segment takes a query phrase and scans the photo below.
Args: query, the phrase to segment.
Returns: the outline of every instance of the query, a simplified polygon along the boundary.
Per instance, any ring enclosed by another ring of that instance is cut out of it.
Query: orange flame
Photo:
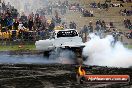
[[[80,76],[84,76],[86,74],[85,70],[81,68],[81,67],[80,65],[78,71]]]

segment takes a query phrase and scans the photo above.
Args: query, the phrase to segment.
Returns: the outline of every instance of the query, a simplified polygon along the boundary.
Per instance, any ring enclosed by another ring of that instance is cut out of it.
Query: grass
[[[132,45],[125,45],[126,48],[131,49],[132,49]]]
[[[0,51],[5,51],[18,50],[35,50],[35,45],[21,45],[23,46],[17,45],[13,45],[9,46],[0,46]]]
[[[36,48],[34,44],[25,44],[27,45],[22,45],[20,48],[20,45],[15,45],[5,46],[7,45],[1,46],[0,44],[0,51],[6,51],[19,50],[35,50]],[[125,45],[126,48],[132,49],[132,45]]]

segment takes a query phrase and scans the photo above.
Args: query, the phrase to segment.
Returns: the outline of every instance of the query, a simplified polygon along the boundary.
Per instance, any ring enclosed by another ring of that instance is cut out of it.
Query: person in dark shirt
[[[13,21],[12,17],[8,17],[7,20],[7,24],[8,30],[12,30]]]
[[[28,22],[28,26],[29,30],[32,30],[32,28],[34,24],[33,19],[31,17]]]
[[[15,21],[13,24],[14,30],[18,30],[19,22],[16,18]]]
[[[73,29],[76,29],[77,26],[75,22],[73,22]]]
[[[42,27],[42,23],[40,19],[41,18],[37,19],[36,20],[35,22],[36,28],[38,30]]]
[[[53,31],[54,27],[55,29],[55,24],[52,20],[51,23],[49,26],[49,31]]]
[[[20,23],[21,21],[23,25],[26,29],[28,25],[27,21],[28,22],[27,16],[23,13],[22,14],[22,15],[20,19]]]
[[[84,33],[88,32],[88,28],[85,24],[83,28]]]
[[[6,6],[4,0],[2,3],[2,9],[5,10],[6,10]]]
[[[1,25],[2,27],[6,27],[6,20],[4,16],[3,16],[1,20]]]
[[[69,27],[71,29],[75,28],[73,27],[73,23],[71,22],[70,22]]]

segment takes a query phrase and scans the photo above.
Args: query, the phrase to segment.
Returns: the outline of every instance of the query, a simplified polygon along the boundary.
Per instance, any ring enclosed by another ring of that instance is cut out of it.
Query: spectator
[[[110,28],[114,28],[113,22],[110,22],[109,26],[110,24]]]
[[[130,20],[128,19],[124,19],[124,24],[126,29],[127,28],[131,30],[132,29],[132,25]]]
[[[2,27],[6,27],[7,24],[6,23],[7,20],[6,19],[4,15],[3,15],[1,19],[1,25]]]
[[[49,26],[49,32],[54,30],[55,26],[55,24],[52,20],[51,23]]]
[[[114,28],[112,34],[112,35],[114,39],[113,44],[115,44],[117,42],[120,35],[118,31],[117,33],[117,28],[116,31]]]
[[[47,11],[48,15],[52,15],[52,6],[48,6],[47,9]]]
[[[73,20],[73,29],[76,29],[77,26],[75,22]]]
[[[11,6],[9,1],[6,7],[9,9],[11,9]]]
[[[66,7],[65,3],[62,3],[61,8],[61,13],[62,15],[66,14]]]
[[[28,22],[28,26],[29,30],[32,30],[34,24],[33,19],[34,18],[29,18]]]
[[[90,6],[93,8],[97,8],[97,4],[94,2],[89,4],[91,5]]]
[[[71,29],[73,29],[73,24],[74,23],[70,22],[69,27]]]
[[[91,20],[89,23],[88,30],[89,28],[89,33],[92,33],[93,31],[93,26]]]
[[[20,21],[23,25],[26,29],[28,25],[27,22],[28,20],[26,15],[23,13],[22,14],[21,18],[20,16]]]
[[[100,1],[97,5],[100,10],[101,8],[101,6]]]
[[[2,8],[3,12],[6,10],[6,6],[4,0],[2,3]]]
[[[11,16],[7,18],[7,25],[8,29],[12,30],[13,20],[13,18]]]
[[[75,22],[70,22],[69,27],[71,29],[76,29],[76,25],[77,26]]]
[[[83,28],[84,33],[88,33],[88,28],[85,24]]]
[[[14,30],[18,30],[19,23],[18,19],[15,19],[15,22],[13,24]]]

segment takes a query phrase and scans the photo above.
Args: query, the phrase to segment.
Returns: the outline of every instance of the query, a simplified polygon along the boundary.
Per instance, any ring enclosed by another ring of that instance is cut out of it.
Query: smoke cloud
[[[32,12],[36,12],[37,9],[42,8],[48,4],[48,0],[4,0],[4,1],[7,5],[8,2],[17,9],[18,9],[19,12],[23,12],[28,13],[28,14]]]
[[[113,45],[113,40],[114,40],[112,36],[110,35],[109,35],[106,37],[102,39],[101,39],[97,36],[93,34],[90,34],[90,36],[91,40],[86,43],[86,47],[83,50],[83,55],[88,57],[87,62],[86,60],[85,64],[92,65],[108,66],[113,67],[127,67],[132,66],[132,50],[130,50],[124,47],[122,43],[118,41],[118,42],[115,43],[115,45]]]
[[[52,60],[48,60],[48,59],[43,57],[43,55],[14,55],[2,54],[0,58],[0,64],[45,64],[52,63],[56,63],[56,61]]]
[[[72,51],[66,49],[64,50],[60,48],[58,48],[58,49],[50,53],[50,55],[49,59],[54,59],[63,64],[74,64],[75,62],[75,53]]]
[[[50,64],[54,63],[67,64],[72,64],[74,63],[73,59],[70,58],[74,58],[74,53],[72,51],[66,50],[61,50],[61,52],[59,52],[53,51],[50,55],[49,57],[46,57],[42,55],[16,55],[2,54],[1,52],[0,57],[0,64],[48,64],[52,63]]]

